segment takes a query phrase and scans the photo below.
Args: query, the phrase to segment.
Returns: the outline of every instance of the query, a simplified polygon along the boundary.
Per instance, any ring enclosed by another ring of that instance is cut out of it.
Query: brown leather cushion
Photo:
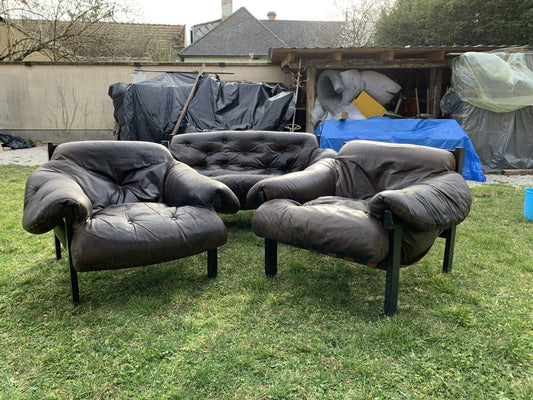
[[[385,258],[389,250],[389,231],[384,228],[383,221],[370,215],[368,209],[368,201],[352,199],[334,196],[324,196],[302,204],[292,200],[282,199],[271,200],[265,203],[257,209],[252,219],[253,232],[262,237],[305,248],[352,258],[356,261],[374,267]],[[401,265],[409,265],[417,261],[426,254],[440,233],[438,230],[419,232],[405,227],[403,233],[402,240]]]
[[[171,207],[161,203],[126,203],[108,207],[96,213],[84,222],[74,226],[75,231],[72,246],[74,268],[79,271],[122,268],[159,263],[200,253],[223,245],[227,239],[225,226],[219,216],[207,208],[191,206]]]
[[[252,229],[258,235],[284,243],[324,252],[341,254],[347,257],[356,257],[360,262],[375,264],[384,259],[388,251],[388,233],[383,227],[381,221],[370,216],[366,210],[366,202],[345,198],[337,198],[330,196],[302,204],[295,201],[284,199],[277,199],[266,202],[257,209],[252,219]]]

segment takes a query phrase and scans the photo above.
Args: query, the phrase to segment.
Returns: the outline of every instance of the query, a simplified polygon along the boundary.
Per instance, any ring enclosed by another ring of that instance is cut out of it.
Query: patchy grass
[[[392,318],[382,317],[384,272],[286,246],[279,245],[279,274],[271,280],[263,275],[263,241],[250,232],[251,211],[223,217],[229,230],[228,243],[219,250],[219,276],[213,280],[206,278],[206,254],[150,267],[80,274],[81,305],[73,307],[70,302],[68,269],[65,260],[55,261],[52,234],[30,235],[21,229],[24,182],[32,167],[0,166],[1,190],[0,243],[0,399],[128,399],[526,399],[533,398],[532,262],[533,258],[533,223],[523,218],[523,190],[499,185],[472,188],[474,200],[471,215],[458,228],[454,267],[451,274],[440,274],[444,243],[440,240],[420,263],[401,271],[398,313]]]

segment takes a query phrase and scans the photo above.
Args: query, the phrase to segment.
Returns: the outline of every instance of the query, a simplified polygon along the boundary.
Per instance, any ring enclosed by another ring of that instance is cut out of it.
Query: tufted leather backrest
[[[391,143],[363,140],[355,140],[347,143],[341,148],[336,159],[337,178],[336,195],[360,199],[367,199],[384,190],[391,190],[402,189],[436,175],[455,170],[455,158],[452,152],[446,150],[418,145]]]
[[[165,179],[168,169],[175,163],[168,150],[162,145],[153,143],[136,141],[84,141],[60,144],[54,152],[49,162],[40,167],[39,173],[47,175],[47,171],[55,173],[59,172],[68,176],[78,183],[92,203],[94,209],[99,209],[111,205],[133,202],[160,202],[162,198]]]
[[[273,131],[216,131],[211,132],[180,134],[173,137],[169,145],[169,149],[175,159],[189,165],[204,175],[213,176],[242,172],[253,174],[283,174],[304,169],[319,158],[322,150],[318,148],[317,138],[313,134]]]

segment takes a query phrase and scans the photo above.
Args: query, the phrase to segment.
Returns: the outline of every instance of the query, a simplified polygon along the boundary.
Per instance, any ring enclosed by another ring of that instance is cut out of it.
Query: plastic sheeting
[[[422,145],[450,150],[460,147],[465,147],[465,156],[462,174],[465,179],[475,181],[483,182],[487,180],[483,174],[479,158],[470,139],[456,121],[452,119],[436,119],[432,120],[412,119],[392,119],[384,117],[374,117],[364,120],[327,120],[315,130],[315,134],[320,137],[320,148],[331,148],[337,151],[347,142],[352,140],[361,139],[395,143],[406,143]]]
[[[7,147],[9,147],[13,149],[21,149],[30,148],[34,147],[34,144],[30,143],[23,139],[19,137],[14,136],[5,131],[1,130],[0,131],[0,141]]]
[[[401,90],[401,86],[387,76],[376,71],[370,70],[359,71],[355,69],[342,71],[334,70],[324,70],[317,79],[317,98],[315,102],[315,106],[311,113],[313,125],[321,122],[341,112],[348,112],[348,119],[365,119],[365,117],[355,105],[351,103],[363,90],[382,105],[387,105],[395,96]]]
[[[513,111],[529,106],[533,106],[533,72],[527,66],[524,53],[505,53],[501,52],[495,53],[469,52],[453,59],[452,72],[452,85],[455,91],[463,101],[482,109],[500,113],[505,113]]]
[[[178,133],[220,130],[282,130],[294,112],[293,93],[279,85],[269,85],[262,83],[231,83],[218,81],[208,75],[203,75],[198,82],[194,95],[187,109]],[[183,109],[196,78],[197,73],[166,73],[136,84],[115,83],[110,86],[108,94],[113,100],[115,120],[120,127],[118,136],[119,140],[140,140],[156,142],[168,140]]]
[[[447,92],[443,97],[440,104],[442,113],[449,114],[458,122],[470,138],[479,156],[483,171],[487,173],[498,172],[504,169],[533,169],[533,107],[526,107],[515,111],[504,113],[498,113],[478,108],[460,99],[455,92]]]

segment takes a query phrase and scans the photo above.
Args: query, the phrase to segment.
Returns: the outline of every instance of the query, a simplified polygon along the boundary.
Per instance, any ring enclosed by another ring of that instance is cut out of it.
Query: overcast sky
[[[164,24],[173,24],[186,25],[188,30],[191,26],[200,23],[212,21],[220,18],[222,0],[135,0],[131,2],[139,7],[139,16],[136,22]],[[243,6],[258,19],[267,19],[267,11],[276,11],[277,19],[288,20],[341,20],[339,9],[335,4],[340,1],[336,0],[233,0],[233,12]]]

